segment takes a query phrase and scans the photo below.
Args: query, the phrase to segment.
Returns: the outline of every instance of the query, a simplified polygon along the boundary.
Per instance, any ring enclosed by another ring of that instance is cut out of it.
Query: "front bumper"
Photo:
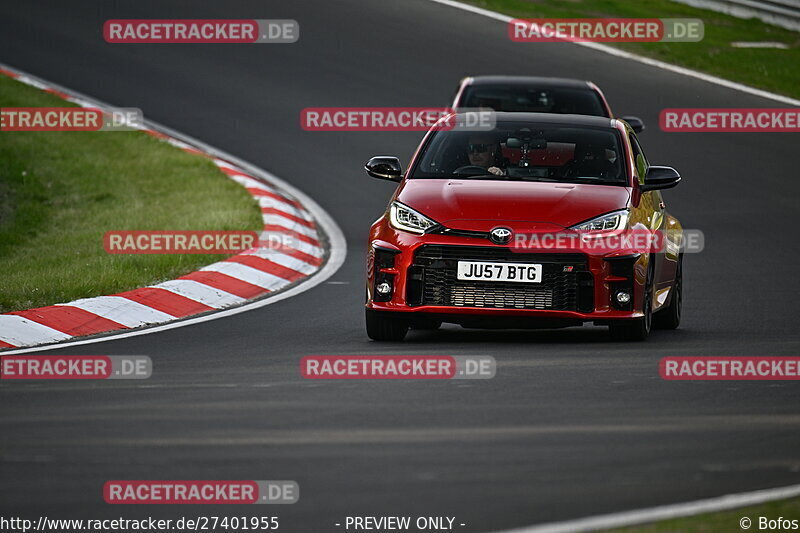
[[[527,328],[568,326],[591,322],[598,324],[642,317],[642,303],[648,258],[646,254],[617,253],[596,255],[571,251],[516,251],[508,245],[496,245],[485,239],[438,234],[416,235],[394,230],[382,218],[372,227],[367,262],[367,308],[373,312],[391,313],[412,323],[436,321],[458,323],[468,327],[502,327]],[[460,281],[456,279],[456,265],[459,259],[498,262],[539,263],[543,265],[543,282],[535,284],[500,282]],[[621,305],[615,297],[619,291],[629,292],[631,300]],[[385,283],[391,288],[388,294],[381,293],[375,289]]]

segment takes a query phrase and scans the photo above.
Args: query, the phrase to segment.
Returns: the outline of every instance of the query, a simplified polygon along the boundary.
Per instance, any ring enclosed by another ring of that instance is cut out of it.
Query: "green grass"
[[[617,43],[611,45],[645,56],[715,75],[723,78],[797,98],[800,94],[800,33],[767,24],[755,19],[742,19],[665,0],[632,1],[628,0],[468,0],[467,3],[520,18],[571,18],[594,17],[647,18],[698,18],[704,20],[705,36],[701,42],[691,43]],[[730,43],[738,41],[757,42],[771,41],[785,43],[790,49],[744,49],[732,47]],[[536,46],[535,43],[520,43],[520,46]]]
[[[113,230],[258,230],[261,226],[260,210],[247,192],[204,158],[189,154],[140,132],[0,132],[0,313],[65,302],[79,298],[110,294],[174,278],[225,257],[216,255],[109,255],[103,249],[103,233]],[[0,107],[72,106],[59,98],[0,75]]]
[[[752,521],[748,531],[759,531],[759,517],[764,517],[770,520],[775,520],[781,517],[800,521],[800,498],[794,498],[730,511],[705,514],[691,517],[669,520],[642,526],[610,530],[607,532],[620,533],[715,533],[740,532],[745,530],[740,527],[740,518],[747,517]],[[768,531],[768,529],[761,529],[761,531]]]

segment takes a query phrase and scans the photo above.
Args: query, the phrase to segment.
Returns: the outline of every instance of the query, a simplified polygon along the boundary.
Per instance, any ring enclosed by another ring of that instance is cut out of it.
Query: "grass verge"
[[[217,255],[109,255],[103,249],[103,234],[111,230],[259,230],[262,224],[260,210],[245,189],[229,179],[210,161],[184,152],[141,132],[0,132],[0,313],[66,302],[79,298],[110,294],[178,277],[224,257]],[[0,107],[63,107],[72,105],[59,98],[4,76],[0,76]]]
[[[705,36],[701,42],[691,43],[615,43],[610,45],[638,54],[714,75],[754,87],[775,92],[800,99],[800,37],[800,33],[767,24],[757,19],[741,19],[712,11],[696,8],[668,0],[648,0],[644,3],[623,0],[467,0],[466,3],[520,18],[568,18],[599,17],[642,18],[698,18],[704,20]],[[788,49],[734,48],[731,42],[778,42],[788,45]],[[536,44],[518,43],[522,46],[533,46]]]
[[[712,513],[677,519],[668,520],[647,525],[610,530],[606,533],[711,533],[745,531],[779,531],[793,528],[778,529],[770,527],[759,528],[760,519],[775,520],[781,518],[800,522],[800,498],[792,498],[729,511]],[[746,529],[740,525],[740,521],[745,517],[750,520],[750,526]]]

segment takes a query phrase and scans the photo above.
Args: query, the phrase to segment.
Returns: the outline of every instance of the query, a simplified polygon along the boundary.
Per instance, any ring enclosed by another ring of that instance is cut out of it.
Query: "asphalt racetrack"
[[[678,355],[797,356],[800,342],[796,305],[799,292],[797,137],[792,134],[661,133],[657,114],[664,107],[787,107],[775,102],[571,44],[526,44],[510,42],[503,23],[423,0],[251,1],[105,1],[70,3],[56,0],[0,4],[0,61],[119,106],[142,108],[145,116],[235,154],[278,175],[313,197],[337,222],[347,238],[347,261],[329,281],[287,300],[239,315],[157,333],[46,352],[50,354],[150,354],[156,371],[149,381],[3,383],[0,392],[0,515],[89,518],[277,513],[283,531],[338,531],[346,515],[454,515],[461,531],[487,531],[798,483],[800,479],[800,394],[792,382],[667,382],[658,377],[659,358]],[[617,114],[639,115],[649,127],[640,137],[651,163],[675,166],[685,178],[679,187],[664,193],[668,208],[687,227],[705,232],[706,250],[685,257],[684,322],[678,331],[654,331],[646,343],[611,343],[606,327],[543,331],[486,331],[447,326],[436,332],[412,331],[402,344],[370,343],[363,328],[364,260],[369,225],[382,214],[394,185],[366,177],[362,165],[373,154],[394,154],[408,162],[421,133],[334,133],[302,131],[299,120],[302,108],[336,106],[445,106],[463,75],[520,74],[582,78],[598,83]],[[272,507],[112,506],[102,501],[102,484],[112,479],[292,479],[302,487],[298,504]],[[102,40],[102,23],[110,18],[296,19],[302,28],[299,42],[285,45],[109,45]],[[493,355],[498,365],[495,379],[467,381],[311,381],[300,378],[299,361],[305,355]]]

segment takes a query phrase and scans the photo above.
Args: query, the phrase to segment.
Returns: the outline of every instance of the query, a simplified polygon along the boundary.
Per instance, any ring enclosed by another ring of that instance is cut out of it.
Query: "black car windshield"
[[[410,178],[415,179],[433,178],[536,181],[612,185],[628,185],[624,154],[618,133],[610,128],[498,121],[494,129],[487,131],[440,130],[434,133],[424,148]]]
[[[576,88],[538,88],[523,86],[496,86],[481,85],[466,87],[458,108],[485,108],[505,112],[532,112],[566,114],[577,114],[608,117],[608,115],[599,95],[588,87],[584,89]]]

